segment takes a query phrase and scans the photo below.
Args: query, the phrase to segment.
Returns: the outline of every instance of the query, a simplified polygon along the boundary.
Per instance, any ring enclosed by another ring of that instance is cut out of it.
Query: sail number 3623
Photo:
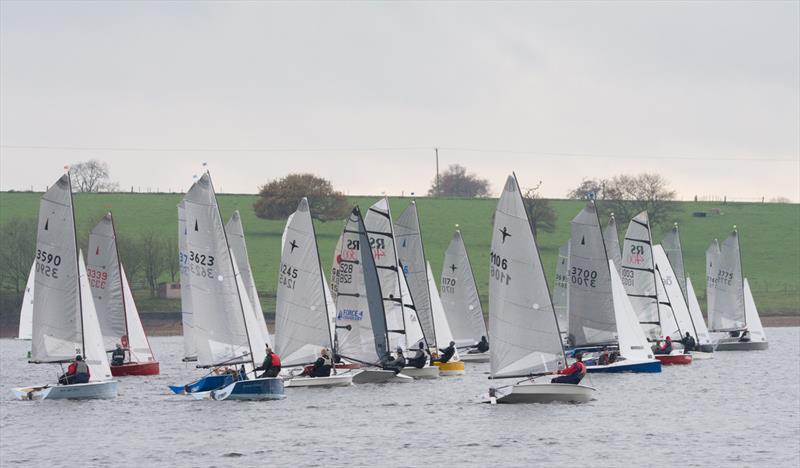
[[[508,260],[492,252],[490,253],[490,274],[491,278],[505,285],[510,284],[510,275],[506,271],[508,267]]]

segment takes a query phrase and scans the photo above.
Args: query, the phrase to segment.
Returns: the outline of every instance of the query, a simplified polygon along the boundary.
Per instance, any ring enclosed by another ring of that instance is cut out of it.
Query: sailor
[[[332,360],[330,356],[331,354],[327,348],[322,348],[319,358],[314,363],[314,364],[307,369],[307,375],[311,377],[329,377],[332,369]]]
[[[672,344],[671,337],[667,336],[665,340],[661,345],[655,352],[655,354],[660,355],[667,355],[671,353],[672,351]]]
[[[407,359],[407,366],[416,368],[421,369],[426,365],[429,354],[427,350],[423,341],[420,341],[419,344],[418,349],[416,349],[413,357]]]
[[[693,336],[687,331],[682,341],[684,349],[686,353],[693,351],[696,349],[696,342]]]
[[[274,353],[268,345],[266,347],[266,355],[261,365],[255,369],[257,371],[261,370],[265,371],[258,378],[277,377],[281,370],[281,362],[278,354]]]
[[[489,344],[487,339],[486,336],[482,336],[480,342],[475,346],[475,350],[480,353],[484,353],[489,351]]]
[[[576,361],[570,366],[553,373],[556,374],[560,374],[560,376],[552,379],[550,383],[578,384],[586,374],[587,370],[586,366],[582,361],[583,356],[581,352],[576,352],[575,357]]]
[[[238,376],[238,380],[248,380],[247,373],[244,364],[242,364],[239,369]]]
[[[89,367],[83,359],[81,355],[77,355],[74,361],[69,365],[66,373],[59,377],[59,384],[66,385],[88,383],[90,378],[90,371]]]
[[[124,364],[125,355],[125,351],[118,342],[112,353],[112,360],[111,365],[116,366]]]
[[[609,352],[607,346],[603,346],[603,347],[599,356],[598,360],[598,364],[601,365],[608,365],[610,360]]]
[[[745,329],[742,333],[739,339],[739,342],[749,342],[750,340],[750,338],[749,331]]]
[[[433,360],[433,362],[447,363],[455,354],[455,342],[450,340],[449,346],[443,349],[441,353],[439,358]]]
[[[389,353],[386,354],[382,360],[382,368],[385,370],[390,370],[395,372],[395,374],[399,374],[406,365],[406,361],[401,348],[399,346],[396,351],[397,358],[392,359]]]

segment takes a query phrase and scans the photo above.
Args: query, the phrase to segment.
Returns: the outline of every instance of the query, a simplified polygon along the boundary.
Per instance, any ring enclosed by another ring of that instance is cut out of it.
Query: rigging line
[[[590,158],[633,159],[645,159],[668,160],[676,159],[691,160],[730,161],[755,161],[790,162],[799,163],[800,159],[780,158],[760,158],[752,157],[744,158],[677,155],[669,155],[659,156],[643,154],[631,154],[621,155],[609,154],[587,153],[550,152],[515,150],[490,149],[447,147],[437,147],[442,150],[484,153],[497,153],[561,157]]]

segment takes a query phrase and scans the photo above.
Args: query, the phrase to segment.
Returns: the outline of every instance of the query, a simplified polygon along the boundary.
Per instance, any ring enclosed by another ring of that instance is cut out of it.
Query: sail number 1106
[[[490,253],[490,274],[491,278],[505,285],[510,284],[510,275],[506,271],[508,267],[508,260],[492,252]]]

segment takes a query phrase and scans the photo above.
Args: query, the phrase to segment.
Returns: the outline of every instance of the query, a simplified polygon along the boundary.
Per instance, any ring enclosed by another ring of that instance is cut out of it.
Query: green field
[[[678,204],[680,212],[676,219],[680,224],[687,272],[693,279],[701,305],[705,307],[705,251],[711,239],[726,237],[734,223],[739,228],[745,274],[749,279],[759,310],[766,314],[800,314],[800,204],[731,203],[727,204],[683,202]],[[437,277],[441,270],[443,255],[455,226],[459,224],[468,248],[480,291],[485,303],[488,290],[488,263],[492,216],[497,201],[490,199],[444,199],[422,198],[418,201],[426,252]],[[75,199],[78,234],[83,245],[92,226],[109,208],[113,210],[118,234],[130,238],[150,231],[164,237],[177,235],[176,205],[181,199],[181,194],[112,194],[76,194]],[[246,233],[250,260],[265,311],[272,312],[280,252],[280,240],[285,221],[269,221],[256,218],[252,209],[255,195],[218,195],[221,211],[226,220],[236,208],[240,210]],[[552,233],[540,233],[537,239],[542,258],[548,268],[552,280],[559,245],[568,239],[571,219],[583,207],[581,201],[555,200],[550,203],[558,214],[557,229]],[[40,193],[2,193],[0,197],[0,225],[13,218],[37,217]],[[327,271],[342,225],[338,222],[318,223],[316,225],[323,266]],[[148,300],[146,292],[138,291],[140,311],[176,309],[180,306],[176,301]],[[390,204],[397,217],[409,202],[409,198],[393,198]],[[705,218],[692,218],[692,212],[709,210],[719,208],[722,214]],[[351,197],[350,201],[361,205],[363,210],[378,197]],[[660,241],[663,233],[653,230],[656,241]],[[628,224],[618,220],[621,230]]]

